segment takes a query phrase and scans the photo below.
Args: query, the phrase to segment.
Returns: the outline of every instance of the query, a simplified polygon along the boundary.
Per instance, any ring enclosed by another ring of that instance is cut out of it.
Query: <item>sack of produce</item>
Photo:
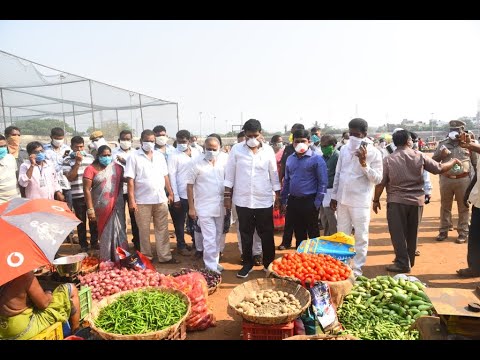
[[[338,323],[337,315],[331,299],[330,287],[327,283],[321,282],[317,282],[313,287],[308,289],[311,295],[312,301],[312,308],[317,320],[321,327],[323,333],[324,333],[335,327]]]
[[[118,256],[120,260],[120,265],[123,267],[130,268],[134,270],[140,270],[149,269],[154,271],[156,270],[152,263],[142,254],[138,251],[132,254],[120,247],[117,247],[116,250]]]
[[[348,264],[355,255],[355,242],[353,237],[349,236],[342,232],[340,232],[329,236],[325,236],[311,239],[303,240],[297,249],[297,252],[301,253],[316,254],[322,254],[329,255],[347,264]]]
[[[190,299],[192,307],[190,315],[186,322],[188,331],[204,330],[211,326],[215,326],[215,319],[213,313],[207,306],[208,290],[207,283],[203,275],[197,272],[194,272],[175,277],[169,276],[162,279],[162,286],[170,287],[184,292]]]
[[[217,272],[204,268],[200,269],[185,268],[181,268],[180,271],[175,272],[170,274],[171,276],[176,277],[190,273],[197,272],[203,275],[207,283],[208,291],[208,295],[213,294],[222,280],[221,274]]]
[[[285,215],[282,215],[280,209],[275,209],[274,208],[273,213],[274,231],[283,231],[285,226]]]

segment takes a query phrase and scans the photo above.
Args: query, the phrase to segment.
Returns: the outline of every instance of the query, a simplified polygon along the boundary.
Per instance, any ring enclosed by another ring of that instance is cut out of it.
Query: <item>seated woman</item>
[[[43,290],[39,282],[31,271],[14,279],[0,287],[0,339],[19,340],[25,340],[33,337],[57,322],[65,322],[69,319],[71,329],[73,334],[79,327],[80,308],[78,291],[74,284],[69,283],[60,285],[52,292]]]
[[[103,144],[98,150],[95,161],[85,169],[83,177],[83,186],[89,221],[97,223],[98,234],[100,246],[100,259],[103,261],[110,260],[117,263],[119,259],[115,249],[119,246],[128,251],[127,237],[125,226],[125,203],[123,199],[123,167],[112,161],[111,149],[107,146]]]

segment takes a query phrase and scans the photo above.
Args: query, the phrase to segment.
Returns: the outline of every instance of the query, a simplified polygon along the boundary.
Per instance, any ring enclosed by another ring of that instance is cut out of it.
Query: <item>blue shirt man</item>
[[[319,209],[322,203],[326,190],[328,181],[327,168],[325,161],[319,154],[311,150],[308,145],[309,143],[310,135],[307,130],[297,130],[294,133],[293,145],[296,152],[289,156],[286,162],[285,177],[281,194],[282,200],[282,210],[287,212],[287,216],[292,217],[297,248],[301,241],[308,238],[319,237],[318,219]]]

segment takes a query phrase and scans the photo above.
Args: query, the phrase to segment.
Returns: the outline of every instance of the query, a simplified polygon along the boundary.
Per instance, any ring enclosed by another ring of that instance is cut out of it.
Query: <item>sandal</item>
[[[179,264],[180,262],[180,261],[172,257],[170,260],[163,262],[158,262],[161,264]]]
[[[466,278],[479,277],[480,277],[480,272],[470,268],[463,268],[465,269],[461,269],[457,270],[457,272],[458,276]]]

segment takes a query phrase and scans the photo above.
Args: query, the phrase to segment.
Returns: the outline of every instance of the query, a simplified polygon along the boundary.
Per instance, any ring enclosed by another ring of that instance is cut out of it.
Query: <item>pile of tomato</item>
[[[294,278],[303,282],[328,281],[332,281],[332,282],[345,280],[350,276],[351,270],[342,262],[328,255],[320,254],[290,253],[282,257],[277,259],[273,262],[272,269],[277,275]]]

